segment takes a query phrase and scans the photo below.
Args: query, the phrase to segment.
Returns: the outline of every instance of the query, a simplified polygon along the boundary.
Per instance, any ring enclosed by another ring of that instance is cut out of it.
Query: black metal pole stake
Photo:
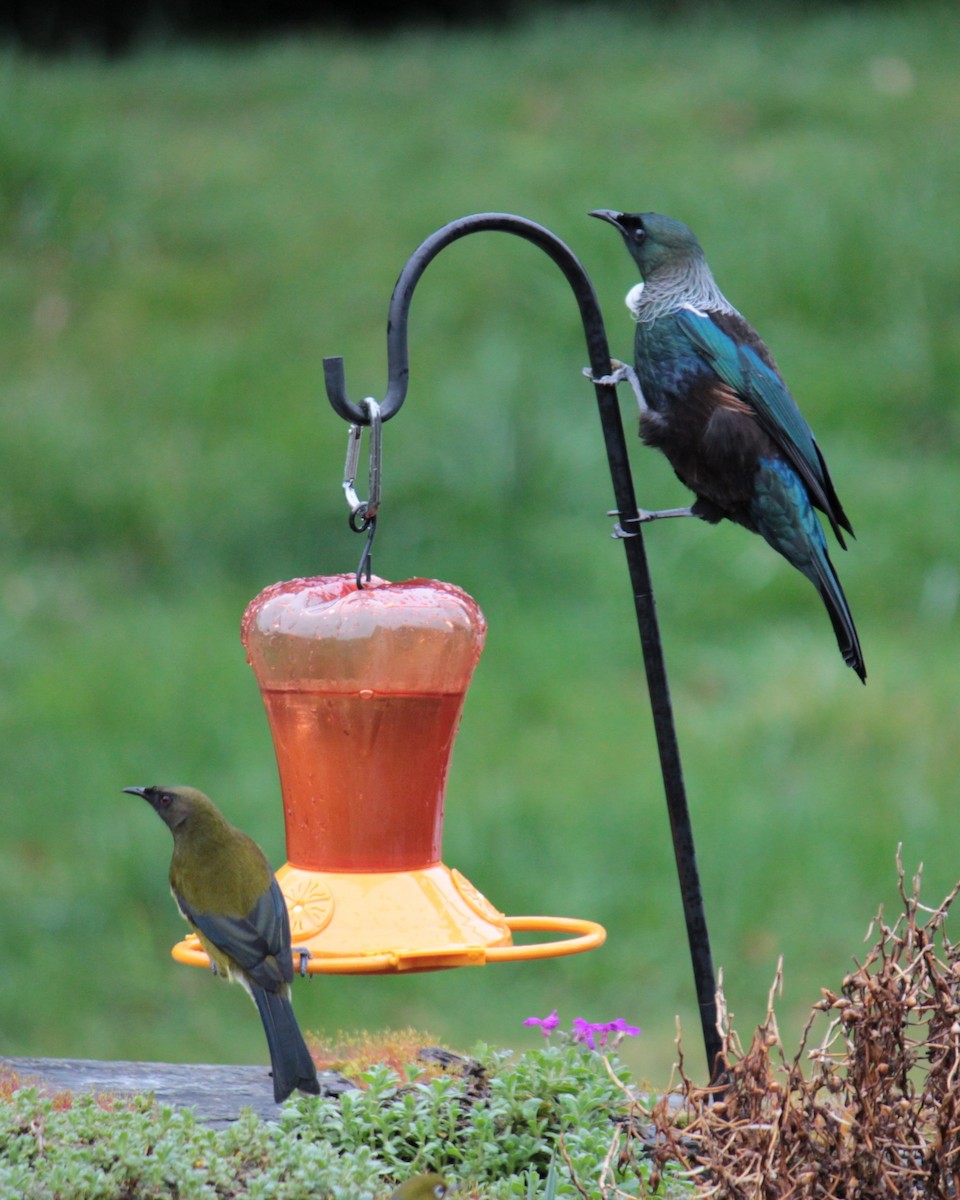
[[[709,1072],[712,1083],[720,1078],[721,1039],[717,1026],[716,984],[691,825],[650,576],[639,522],[630,525],[638,513],[618,400],[614,386],[596,383],[595,388],[620,524],[638,531],[623,541],[634,599],[664,785]],[[447,245],[471,233],[489,230],[511,233],[537,245],[559,266],[576,296],[585,334],[591,369],[597,379],[611,372],[608,344],[599,305],[592,283],[576,257],[564,243],[543,226],[511,214],[487,213],[456,219],[427,238],[409,258],[399,277],[391,299],[387,331],[388,351],[388,389],[379,407],[383,422],[395,415],[405,399],[409,374],[407,335],[409,309],[416,284],[431,261]],[[365,409],[347,399],[342,357],[324,358],[325,383],[331,405],[345,420],[360,425],[369,423]]]

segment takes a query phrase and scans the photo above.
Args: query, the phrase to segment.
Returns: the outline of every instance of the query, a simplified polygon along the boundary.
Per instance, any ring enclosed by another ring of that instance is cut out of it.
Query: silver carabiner
[[[370,396],[361,401],[369,416],[370,442],[368,470],[369,498],[365,501],[361,500],[356,491],[356,484],[363,425],[351,424],[348,431],[348,444],[342,485],[347,503],[350,508],[350,525],[357,533],[366,530],[375,517],[380,506],[381,489],[382,425],[379,403]]]

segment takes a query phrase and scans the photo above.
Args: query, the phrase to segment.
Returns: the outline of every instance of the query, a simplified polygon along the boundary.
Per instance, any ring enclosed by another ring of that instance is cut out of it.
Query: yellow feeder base
[[[293,949],[310,953],[304,968],[310,973],[352,974],[413,972],[573,954],[598,947],[605,941],[606,931],[598,923],[574,918],[540,917],[505,917],[459,872],[440,863],[420,870],[404,872],[356,873],[314,872],[284,864],[276,874],[289,909]],[[171,953],[179,963],[208,967],[210,962],[194,934],[175,945]],[[566,940],[528,945],[513,945],[513,931],[571,934]]]

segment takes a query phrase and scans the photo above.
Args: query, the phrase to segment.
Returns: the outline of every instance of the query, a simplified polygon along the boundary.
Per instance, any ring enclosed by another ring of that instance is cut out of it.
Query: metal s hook
[[[358,469],[363,425],[356,423],[349,425],[348,442],[342,485],[347,503],[350,508],[349,525],[354,532],[368,534],[356,575],[357,589],[363,588],[363,577],[369,582],[371,575],[371,560],[372,544],[376,529],[376,519],[381,500],[382,460],[382,425],[380,405],[373,398],[367,397],[362,403],[370,430],[368,474],[369,497],[366,501],[361,500],[356,491],[356,480]]]
[[[362,591],[365,579],[368,584],[371,579],[372,546],[376,530],[376,517],[372,517],[366,527],[367,535],[364,547],[356,572],[355,580],[357,589]]]

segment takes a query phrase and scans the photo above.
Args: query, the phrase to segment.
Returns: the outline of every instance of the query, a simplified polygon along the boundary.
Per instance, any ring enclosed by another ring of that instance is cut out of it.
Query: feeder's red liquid
[[[440,861],[444,792],[450,756],[464,698],[463,693],[419,694],[265,689],[262,693],[273,735],[283,796],[288,858],[298,868],[333,871],[382,871],[419,869]]]

